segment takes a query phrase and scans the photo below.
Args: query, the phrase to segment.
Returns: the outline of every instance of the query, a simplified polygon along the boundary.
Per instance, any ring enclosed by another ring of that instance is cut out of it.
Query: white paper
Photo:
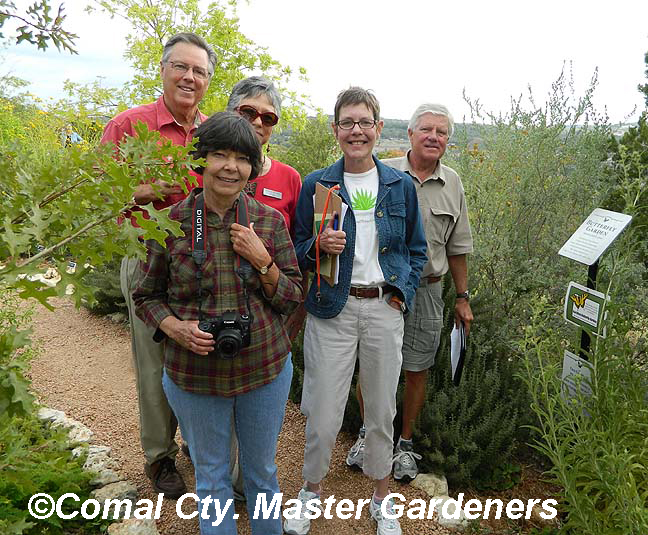
[[[339,214],[339,219],[338,230],[342,230],[345,216],[348,210],[348,205],[342,201],[341,208],[341,214]],[[336,269],[334,279],[334,285],[337,285],[339,281],[340,262],[338,261],[336,264]]]
[[[456,325],[455,323],[452,330],[450,335],[451,351],[451,367],[453,380],[456,372],[460,357],[462,345],[462,338],[463,324],[461,324],[461,329],[457,329]]]

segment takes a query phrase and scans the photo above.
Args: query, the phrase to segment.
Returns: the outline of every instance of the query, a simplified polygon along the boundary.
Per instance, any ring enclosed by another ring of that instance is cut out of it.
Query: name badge
[[[263,195],[266,196],[272,197],[278,199],[282,199],[282,192],[276,191],[267,188],[263,188]]]

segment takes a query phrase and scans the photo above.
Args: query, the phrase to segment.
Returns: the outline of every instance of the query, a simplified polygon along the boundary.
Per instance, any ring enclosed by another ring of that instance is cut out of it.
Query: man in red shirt
[[[216,54],[203,38],[191,33],[181,33],[171,37],[164,47],[160,70],[164,93],[156,102],[127,110],[119,114],[106,125],[101,142],[119,144],[124,137],[135,135],[134,126],[142,120],[150,130],[157,130],[164,137],[179,145],[186,145],[192,140],[195,129],[207,118],[197,108],[207,89],[216,64]],[[145,470],[155,490],[177,500],[186,490],[185,483],[175,467],[175,459],[178,449],[175,439],[177,420],[168,403],[162,387],[162,373],[164,361],[163,345],[153,341],[154,330],[136,316],[132,295],[139,282],[139,260],[132,257],[123,257],[120,273],[121,288],[129,310],[132,348],[136,373],[140,415],[140,438],[146,461]],[[181,186],[158,182],[156,192],[150,183],[139,184],[132,197],[139,206],[152,202],[156,209],[165,208],[185,198]]]

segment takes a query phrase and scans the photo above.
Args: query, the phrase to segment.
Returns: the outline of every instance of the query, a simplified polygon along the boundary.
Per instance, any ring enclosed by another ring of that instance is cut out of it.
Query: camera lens
[[[232,358],[239,354],[242,344],[242,338],[240,332],[234,329],[225,329],[219,333],[216,343],[216,346],[220,355],[225,358]]]

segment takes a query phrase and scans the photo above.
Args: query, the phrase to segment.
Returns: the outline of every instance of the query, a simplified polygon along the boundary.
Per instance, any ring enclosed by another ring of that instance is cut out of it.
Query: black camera
[[[250,345],[250,328],[252,321],[252,316],[247,314],[240,315],[234,311],[228,310],[214,320],[203,320],[198,324],[198,328],[203,331],[212,334],[215,341],[215,352],[222,357],[227,358],[233,358],[237,356],[241,349]]]

